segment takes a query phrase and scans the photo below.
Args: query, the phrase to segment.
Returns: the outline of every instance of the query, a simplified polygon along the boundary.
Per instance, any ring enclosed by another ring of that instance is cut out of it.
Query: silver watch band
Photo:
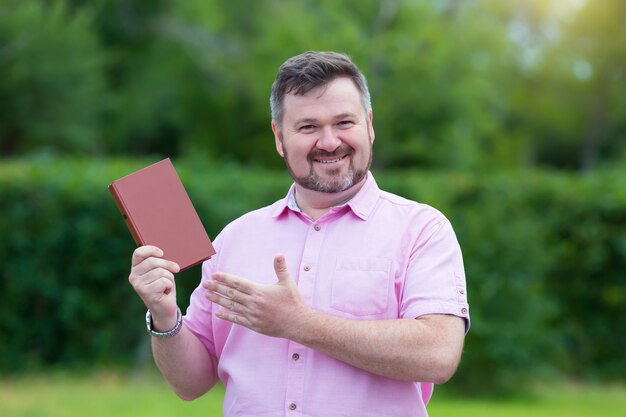
[[[167,338],[172,337],[179,333],[179,332],[182,327],[182,314],[180,308],[177,308],[177,321],[175,326],[170,330],[166,332],[159,332],[154,330],[152,326],[152,319],[150,310],[148,309],[146,313],[146,324],[148,332],[151,336],[162,338]]]

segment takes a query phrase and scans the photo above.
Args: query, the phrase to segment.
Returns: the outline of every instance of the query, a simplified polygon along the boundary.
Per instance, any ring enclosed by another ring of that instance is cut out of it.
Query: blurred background
[[[126,281],[133,242],[106,188],[111,181],[165,157],[171,157],[211,237],[236,216],[282,197],[291,181],[274,147],[270,126],[269,94],[278,66],[287,58],[307,50],[333,50],[349,54],[369,79],[377,138],[372,169],[381,187],[439,208],[451,219],[464,251],[472,322],[460,370],[446,388],[461,395],[499,395],[524,392],[539,383],[623,386],[626,379],[626,23],[626,2],[619,0],[258,0],[1,0],[0,5],[0,296],[0,378],[8,382],[21,375],[59,370],[134,369],[152,362],[143,321],[144,308]],[[180,308],[184,308],[200,274],[198,266],[178,276]]]

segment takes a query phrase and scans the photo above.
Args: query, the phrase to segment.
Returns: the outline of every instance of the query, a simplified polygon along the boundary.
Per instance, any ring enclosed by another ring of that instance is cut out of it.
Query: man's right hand
[[[133,252],[131,269],[129,277],[129,282],[151,312],[153,326],[156,331],[168,331],[176,325],[177,315],[176,288],[174,274],[179,272],[180,268],[176,263],[163,259],[163,250],[154,246],[141,246]]]

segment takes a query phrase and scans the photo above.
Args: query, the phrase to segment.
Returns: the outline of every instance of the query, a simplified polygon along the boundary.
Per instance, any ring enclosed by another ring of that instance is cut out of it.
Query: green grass
[[[626,417],[626,387],[578,386],[570,386],[560,385],[555,387],[544,387],[525,399],[519,398],[506,400],[462,399],[451,398],[447,396],[434,396],[428,407],[430,417],[451,417],[455,416],[470,417],[589,417]]]
[[[69,417],[78,416],[103,417],[159,417],[164,416],[206,417],[221,416],[223,387],[219,386],[203,397],[193,402],[182,402],[172,393],[160,377],[150,372],[127,374],[112,372],[100,372],[86,375],[55,373],[44,375],[15,377],[0,379],[0,414],[4,417]],[[443,394],[435,395],[429,406],[430,417],[566,417],[586,417],[591,416],[626,417],[626,387],[561,386],[541,390],[527,399],[495,400],[456,398]]]
[[[103,417],[163,417],[181,416],[190,417],[201,416],[206,417],[221,416],[223,389],[221,385],[215,388],[208,394],[193,402],[182,401],[171,392],[163,379],[152,373],[129,374],[100,372],[92,375],[76,375],[56,374],[20,377],[0,380],[0,417],[72,417],[76,416]]]

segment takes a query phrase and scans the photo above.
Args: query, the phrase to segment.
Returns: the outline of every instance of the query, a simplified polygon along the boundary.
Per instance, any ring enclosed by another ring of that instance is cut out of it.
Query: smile
[[[348,156],[346,155],[342,157],[329,160],[324,160],[314,159],[314,161],[320,163],[325,164],[329,164],[336,163],[342,160]]]

